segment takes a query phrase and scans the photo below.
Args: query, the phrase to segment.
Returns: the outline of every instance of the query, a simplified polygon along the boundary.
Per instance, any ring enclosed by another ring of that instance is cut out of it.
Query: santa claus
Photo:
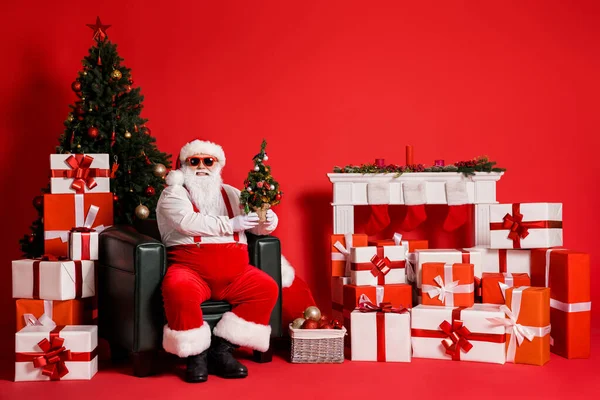
[[[248,369],[231,354],[236,347],[243,346],[264,352],[269,348],[271,328],[269,324],[270,315],[278,297],[279,289],[276,283],[269,275],[250,265],[245,230],[261,236],[272,233],[278,225],[278,217],[272,209],[267,212],[266,222],[260,223],[257,213],[243,214],[239,206],[240,190],[222,182],[221,172],[226,163],[225,154],[221,146],[208,141],[194,140],[181,148],[176,167],[166,178],[167,187],[163,190],[157,206],[157,221],[163,243],[167,246],[169,268],[161,286],[167,320],[163,334],[163,347],[168,352],[187,359],[186,380],[190,382],[205,382],[209,373],[228,378],[242,378],[248,376]],[[225,313],[212,332],[203,318],[200,304],[209,299],[228,301],[233,307],[231,312]],[[296,281],[293,268],[282,257],[282,285],[289,288]],[[314,302],[305,284],[295,285],[301,298],[293,302],[295,307],[304,307]]]

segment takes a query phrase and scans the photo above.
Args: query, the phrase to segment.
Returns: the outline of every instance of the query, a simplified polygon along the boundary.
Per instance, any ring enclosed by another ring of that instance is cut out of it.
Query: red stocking
[[[288,326],[293,320],[302,316],[305,309],[310,306],[315,306],[316,303],[308,286],[305,281],[304,281],[296,275],[290,287],[284,287],[282,290],[282,321],[284,332],[288,332]]]
[[[424,203],[419,205],[413,205],[407,206],[407,212],[404,220],[401,225],[401,229],[404,231],[411,231],[415,229],[423,222],[427,219],[427,215],[425,211],[425,207]]]
[[[381,205],[371,205],[371,214],[368,221],[365,231],[367,235],[375,235],[380,232],[387,227],[391,223],[387,204],[383,204]]]
[[[445,220],[443,225],[443,229],[448,232],[454,231],[462,226],[467,222],[468,214],[468,204],[464,204],[462,205],[452,205],[448,207],[448,213]]]

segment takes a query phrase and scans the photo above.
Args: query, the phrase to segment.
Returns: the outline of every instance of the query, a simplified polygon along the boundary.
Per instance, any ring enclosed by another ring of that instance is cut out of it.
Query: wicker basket
[[[344,359],[344,338],[347,332],[345,326],[341,329],[293,329],[290,324],[289,329],[291,340],[291,363],[343,363]]]

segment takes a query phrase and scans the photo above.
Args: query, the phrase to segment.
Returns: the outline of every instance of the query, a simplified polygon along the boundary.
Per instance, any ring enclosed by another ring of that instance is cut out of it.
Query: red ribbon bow
[[[392,262],[386,257],[381,257],[376,254],[370,260],[374,267],[371,271],[371,273],[374,277],[378,277],[379,284],[384,284],[384,277],[388,274],[391,269]]]
[[[391,302],[380,302],[379,306],[369,301],[364,301],[359,304],[358,310],[362,312],[376,312],[391,313],[395,313],[402,314],[408,312],[408,309],[402,306],[398,308],[393,308]]]
[[[513,241],[526,238],[529,234],[529,228],[523,224],[523,214],[514,209],[512,215],[508,213],[504,216],[503,221],[503,227],[510,230],[508,237]]]
[[[86,185],[89,189],[93,189],[97,184],[92,173],[91,172],[90,167],[94,159],[90,155],[76,154],[67,158],[66,162],[72,169],[71,174],[74,179],[71,187],[79,194],[84,193],[84,188]]]
[[[471,333],[461,320],[453,320],[452,325],[448,321],[444,321],[440,324],[440,328],[448,337],[442,340],[442,344],[446,350],[446,354],[450,355],[455,360],[459,360],[461,348],[467,353],[470,351],[473,346],[468,340],[468,338]]]
[[[70,372],[66,366],[65,361],[71,360],[71,352],[64,347],[64,338],[53,336],[50,341],[44,337],[37,345],[43,350],[44,354],[37,356],[33,359],[34,368],[42,368],[42,374],[49,377],[52,380],[58,380]]]

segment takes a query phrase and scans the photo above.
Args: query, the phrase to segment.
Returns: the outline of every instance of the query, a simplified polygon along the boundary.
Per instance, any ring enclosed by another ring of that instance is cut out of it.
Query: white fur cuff
[[[209,348],[211,340],[211,332],[209,326],[205,321],[201,327],[188,330],[177,331],[171,329],[166,325],[164,326],[163,333],[163,348],[169,353],[174,354],[182,358],[199,354]]]
[[[269,350],[271,329],[270,325],[262,325],[244,320],[236,315],[232,312],[226,312],[213,330],[214,335],[222,338],[236,345],[247,347],[263,352]]]
[[[183,185],[184,181],[184,175],[182,171],[180,170],[171,170],[168,174],[166,178],[166,184],[170,186],[179,186]]]
[[[291,286],[295,278],[295,271],[287,259],[282,255],[281,258],[281,267],[282,287],[285,288]]]

